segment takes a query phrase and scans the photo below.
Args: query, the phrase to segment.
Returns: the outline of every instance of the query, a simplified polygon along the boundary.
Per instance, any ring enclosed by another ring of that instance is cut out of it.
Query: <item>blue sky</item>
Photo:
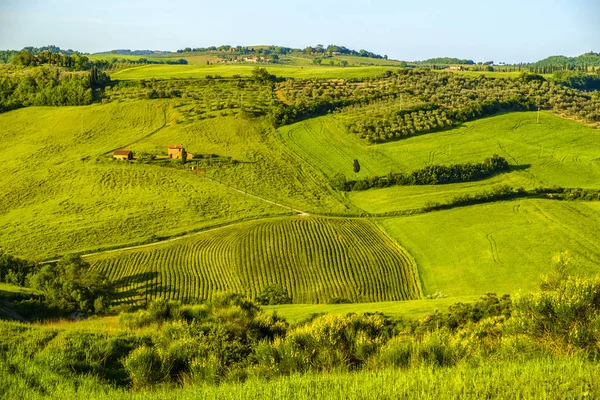
[[[174,50],[186,47],[200,47],[223,44],[240,45],[274,44],[293,47],[321,44],[337,44],[356,49],[365,49],[400,60],[414,60],[445,56],[500,62],[534,61],[550,55],[577,55],[592,50],[600,53],[600,1],[596,0],[519,0],[490,1],[480,0],[375,1],[363,0],[244,1],[240,0],[219,1],[153,0],[0,0],[0,49],[15,49],[52,44],[85,52],[95,52],[120,48]]]

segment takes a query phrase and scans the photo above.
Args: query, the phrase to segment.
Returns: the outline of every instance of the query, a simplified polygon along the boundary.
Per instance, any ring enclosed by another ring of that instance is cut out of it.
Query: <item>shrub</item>
[[[132,351],[125,359],[123,363],[124,367],[131,379],[132,383],[135,388],[140,388],[158,383],[164,380],[165,376],[163,372],[163,366],[160,358],[155,349],[145,346],[141,346]]]
[[[264,305],[290,304],[292,303],[292,299],[289,295],[286,289],[280,285],[270,285],[266,286],[256,298],[257,303]]]

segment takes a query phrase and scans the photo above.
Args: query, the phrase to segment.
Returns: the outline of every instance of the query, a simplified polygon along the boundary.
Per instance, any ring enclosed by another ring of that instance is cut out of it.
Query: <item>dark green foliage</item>
[[[311,116],[320,115],[336,110],[348,117],[347,126],[350,131],[371,142],[378,143],[413,135],[445,129],[467,121],[500,112],[530,110],[540,108],[562,112],[590,121],[600,121],[600,99],[596,95],[568,87],[562,84],[549,81],[538,75],[527,73],[516,79],[473,76],[451,73],[440,73],[417,69],[400,69],[377,78],[338,80],[315,79],[295,80],[289,79],[279,84],[278,89],[290,103],[277,112],[273,121],[277,126],[294,122]],[[366,115],[359,108],[368,105],[372,108],[382,103],[381,112],[377,115]],[[420,104],[401,106],[403,96],[421,100]],[[388,106],[391,98],[399,103],[395,109]]]
[[[534,336],[542,337],[553,345],[568,350],[570,348],[581,349],[589,353],[590,357],[600,357],[600,350],[597,345],[600,338],[598,327],[600,323],[600,278],[587,279],[581,278],[564,278],[551,282],[545,281],[544,290],[536,293],[527,294],[520,297],[515,308],[515,316],[521,322],[518,326],[519,331]]]
[[[39,268],[39,270],[28,277],[30,286],[44,295],[44,300],[49,306],[54,307],[64,312],[72,312],[76,311],[85,313],[104,312],[108,308],[113,291],[110,281],[102,274],[95,270],[91,270],[88,263],[78,256],[66,256],[55,264],[47,264]]]
[[[257,303],[263,305],[292,304],[292,299],[289,295],[286,289],[280,285],[270,285],[265,287],[262,291],[256,298]]]
[[[600,90],[600,73],[590,74],[585,72],[579,71],[556,71],[553,75],[554,81],[575,89],[592,91],[590,90]]]
[[[462,59],[447,57],[437,57],[439,58],[434,58],[421,61],[417,62],[420,64],[429,64],[436,65],[434,64],[449,65],[454,64],[469,65],[473,65],[476,63],[472,60],[468,59]]]
[[[257,67],[253,69],[252,74],[252,78],[256,81],[260,83],[266,83],[275,80],[275,76],[268,73],[267,69],[265,68]]]
[[[472,181],[484,179],[501,172],[508,171],[509,167],[508,163],[504,158],[497,155],[494,155],[481,163],[473,164],[475,163],[456,164],[448,166],[440,165],[430,165],[424,168],[412,172],[411,174],[391,173],[386,176],[368,178],[355,181],[347,181],[344,183],[343,190],[350,191],[366,190],[372,188],[379,188],[388,187],[396,185],[430,185]],[[336,184],[341,185],[344,181],[337,179]]]
[[[91,104],[93,100],[93,94],[89,72],[65,73],[58,68],[46,66],[14,72],[8,74],[0,75],[0,112],[27,106],[51,106],[84,105]]]
[[[33,270],[34,264],[31,262],[17,258],[5,253],[0,248],[0,282],[3,282],[20,286],[25,286],[26,276]]]
[[[357,174],[359,173],[361,168],[360,165],[359,161],[356,159],[354,159],[353,164],[353,171],[356,175]]]

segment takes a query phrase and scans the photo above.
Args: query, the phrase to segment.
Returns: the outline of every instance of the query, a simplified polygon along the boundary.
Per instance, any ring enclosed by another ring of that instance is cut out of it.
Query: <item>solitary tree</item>
[[[187,153],[185,149],[182,149],[181,156],[181,163],[184,164],[186,163],[187,159]]]
[[[356,159],[354,159],[353,164],[353,171],[357,174],[359,173],[361,168],[358,160]]]

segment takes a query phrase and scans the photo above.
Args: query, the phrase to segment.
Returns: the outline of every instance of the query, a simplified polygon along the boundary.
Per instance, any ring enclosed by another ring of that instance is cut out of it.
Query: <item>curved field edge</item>
[[[268,285],[277,284],[285,287],[295,303],[326,303],[337,297],[359,302],[394,301],[421,298],[421,291],[415,265],[410,255],[372,223],[366,220],[301,217],[292,217],[242,223],[197,234],[193,237],[145,248],[89,257],[93,267],[107,274],[117,287],[119,303],[142,304],[157,297],[185,301],[208,299],[221,292],[238,292],[254,298]]]
[[[566,251],[570,260],[570,273],[581,275],[592,275],[600,273],[600,202],[572,202],[535,199],[526,199],[491,203],[409,216],[377,219],[378,224],[415,257],[425,296],[440,292],[450,297],[472,295],[488,292],[512,294],[521,290],[532,290],[538,287],[542,275],[552,272],[553,256]]]

